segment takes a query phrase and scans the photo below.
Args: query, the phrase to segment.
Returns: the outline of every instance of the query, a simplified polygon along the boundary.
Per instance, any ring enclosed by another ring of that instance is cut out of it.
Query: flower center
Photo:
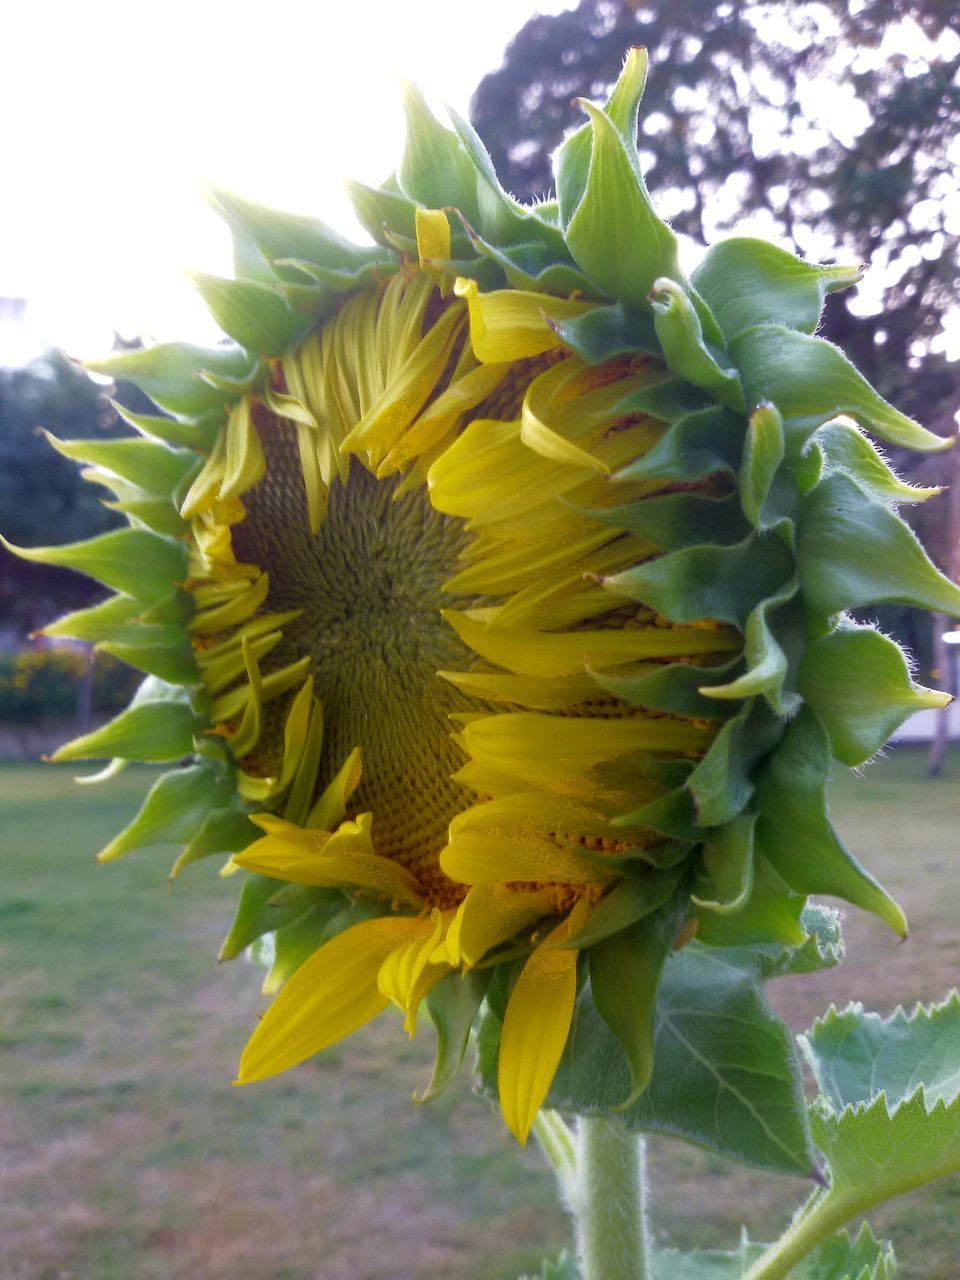
[[[265,672],[310,655],[315,693],[324,711],[324,736],[319,779],[333,777],[352,748],[361,747],[364,774],[350,808],[374,813],[373,836],[376,852],[408,865],[424,879],[443,847],[449,822],[467,801],[467,793],[450,776],[463,762],[451,738],[450,714],[480,706],[435,674],[440,669],[462,666],[472,655],[440,615],[440,608],[473,603],[442,592],[443,583],[453,575],[467,537],[463,520],[434,511],[422,485],[398,494],[399,477],[377,480],[356,458],[351,461],[347,481],[333,480],[326,513],[316,535],[310,532],[294,430],[276,419],[261,432],[268,466],[263,480],[245,496],[246,518],[232,528],[237,558],[253,562],[270,575],[270,610],[302,610],[298,618],[284,626],[284,639],[270,655]],[[284,700],[278,700],[261,737],[257,763],[263,771],[275,770],[282,750]]]

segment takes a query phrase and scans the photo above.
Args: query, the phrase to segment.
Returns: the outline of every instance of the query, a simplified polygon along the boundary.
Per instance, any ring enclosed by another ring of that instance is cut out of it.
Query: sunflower
[[[911,711],[948,700],[915,684],[897,645],[845,611],[886,599],[960,613],[960,591],[932,566],[894,507],[932,495],[901,483],[865,433],[922,450],[946,445],[883,401],[835,348],[813,336],[826,294],[856,281],[856,269],[808,264],[764,242],[735,237],[712,248],[688,279],[672,231],[653,212],[633,145],[646,58],[633,50],[606,107],[583,102],[589,121],[557,154],[558,201],[524,208],[502,192],[480,140],[453,114],[448,129],[408,90],[409,144],[398,175],[381,189],[350,188],[373,246],[354,247],[314,220],[275,213],[221,192],[215,198],[235,234],[236,280],[196,279],[231,344],[207,350],[176,343],[120,355],[90,367],[137,383],[167,416],[118,411],[144,439],[53,444],[112,492],[130,527],[72,547],[21,549],[19,555],[88,572],[118,593],[45,629],[90,640],[146,674],[132,705],[107,726],[60,749],[54,760],[170,761],[135,820],[98,855],[105,862],[150,842],[183,842],[174,871],[215,852],[245,880],[223,959],[255,944],[270,964],[264,991],[275,996],[240,1059],[239,1084],[285,1071],[396,1005],[411,1036],[424,999],[442,1034],[433,1094],[457,1067],[480,1002],[500,989],[499,1096],[506,1124],[524,1142],[564,1053],[578,1000],[592,1000],[624,1049],[636,1097],[652,1074],[656,983],[673,947],[804,940],[800,912],[806,893],[837,894],[906,932],[902,911],[835,836],[825,806],[832,760],[863,764]]]

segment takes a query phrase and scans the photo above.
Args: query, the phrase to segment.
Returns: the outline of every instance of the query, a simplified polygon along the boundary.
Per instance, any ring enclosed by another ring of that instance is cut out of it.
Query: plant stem
[[[544,1154],[554,1171],[561,1189],[565,1203],[572,1213],[577,1190],[576,1171],[576,1147],[573,1135],[561,1117],[553,1110],[543,1109],[537,1114],[533,1124],[533,1132]]]
[[[856,1198],[827,1190],[817,1191],[799,1212],[785,1232],[754,1264],[747,1274],[746,1280],[783,1280],[791,1274],[792,1269],[820,1243],[859,1212],[869,1207],[869,1201],[857,1202]]]
[[[577,1241],[583,1280],[648,1280],[650,1274],[644,1204],[644,1154],[642,1138],[628,1131],[619,1119],[581,1118],[579,1125],[576,1193],[573,1204],[577,1229]]]

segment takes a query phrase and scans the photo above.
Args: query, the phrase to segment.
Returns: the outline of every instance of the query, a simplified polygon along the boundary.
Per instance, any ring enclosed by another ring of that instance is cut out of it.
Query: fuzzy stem
[[[752,1265],[745,1280],[783,1280],[790,1275],[794,1267],[819,1244],[858,1213],[871,1206],[867,1199],[826,1190],[816,1191],[796,1216],[786,1232]]]
[[[576,1171],[576,1149],[573,1135],[561,1117],[554,1111],[543,1109],[537,1115],[533,1124],[533,1132],[556,1176],[565,1202],[572,1212],[577,1188]]]
[[[574,1200],[578,1247],[583,1280],[647,1280],[650,1275],[644,1203],[644,1152],[642,1138],[629,1132],[618,1119],[581,1118],[578,1133],[577,1185]]]

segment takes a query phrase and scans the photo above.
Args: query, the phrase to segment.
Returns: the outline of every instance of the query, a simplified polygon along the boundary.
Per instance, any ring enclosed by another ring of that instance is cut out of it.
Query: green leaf
[[[592,947],[653,914],[667,902],[674,890],[682,868],[676,866],[663,870],[642,866],[619,882],[593,909],[583,929],[562,945],[566,948],[582,950]],[[682,920],[677,923],[671,942],[679,929]]]
[[[591,946],[589,954],[591,992],[597,1011],[617,1039],[630,1068],[630,1090],[618,1105],[618,1109],[629,1107],[649,1085],[654,1071],[657,995],[664,966],[687,912],[687,893],[683,891],[651,913]]]
[[[499,182],[491,157],[473,126],[448,105],[446,109],[464,151],[473,167],[478,213],[477,224],[486,239],[499,245],[512,245],[535,240],[554,261],[563,264],[568,255],[563,234],[553,223],[541,217],[536,207],[526,207],[507,194]]]
[[[864,1009],[858,1001],[840,1011],[833,1006],[801,1040],[823,1099],[839,1115],[845,1108],[871,1102],[882,1092],[891,1110],[922,1086],[929,1102],[939,1099],[952,1104],[960,1092],[960,996],[953,990],[942,1003],[929,1006],[917,1005],[909,1016],[901,1006],[888,1019]]]
[[[636,149],[639,105],[645,88],[648,63],[647,51],[641,47],[634,47],[628,51],[620,74],[605,108],[612,123],[621,135],[628,157],[635,168],[639,171],[639,160]],[[583,196],[589,171],[592,151],[592,127],[588,122],[570,135],[563,143],[553,158],[556,190],[558,195],[557,210],[561,225],[567,226]]]
[[[867,1224],[863,1224],[854,1241],[844,1230],[825,1241],[790,1271],[791,1280],[893,1280],[897,1268],[892,1247],[885,1242],[878,1242]],[[712,1250],[684,1253],[674,1250],[656,1251],[652,1257],[652,1280],[742,1280],[749,1266],[761,1258],[769,1246],[748,1242],[745,1238],[735,1254]]]
[[[193,273],[192,280],[219,327],[243,347],[263,357],[272,357],[282,354],[304,326],[303,320],[292,312],[277,289],[256,281],[226,279],[202,273]]]
[[[566,243],[575,260],[602,291],[634,309],[649,310],[648,296],[655,281],[662,277],[681,279],[677,255],[677,242],[673,231],[656,215],[637,165],[632,146],[629,152],[616,125],[606,113],[585,99],[579,100],[592,125],[592,147],[584,191],[566,226]]]
[[[452,1081],[462,1063],[475,1019],[490,983],[491,969],[472,971],[464,976],[450,975],[430,991],[426,998],[427,1009],[435,1028],[437,1041],[435,1059],[431,1080],[423,1092],[415,1095],[416,1101],[425,1103],[440,1095]]]
[[[121,482],[112,479],[103,473],[88,470],[82,473],[83,479],[107,485],[117,493],[122,489],[122,500],[103,501],[103,505],[109,509],[123,513],[128,517],[131,527],[144,527],[163,536],[184,537],[190,533],[190,526],[179,514],[176,503],[169,498],[155,498],[132,489]]]
[[[707,391],[723,404],[737,412],[746,408],[739,376],[735,368],[724,367],[719,361],[726,356],[710,348],[705,339],[699,315],[683,287],[673,280],[665,277],[653,282],[650,301],[654,314],[654,325],[668,368],[678,377]]]
[[[101,641],[97,646],[98,651],[109,654],[146,674],[155,676],[168,683],[185,685],[198,684],[200,679],[192,647],[182,631],[173,639],[166,634],[173,628],[141,626],[142,636],[132,641]]]
[[[834,895],[877,915],[902,937],[907,935],[907,922],[900,907],[844,846],[829,820],[826,795],[831,769],[830,743],[826,730],[811,709],[805,706],[786,730],[783,739],[762,770],[756,783],[757,803],[761,813],[757,833],[762,850],[787,883],[799,893]]]
[[[912,681],[905,656],[896,643],[871,628],[843,624],[828,636],[809,644],[799,665],[798,689],[829,733],[833,755],[847,766],[858,767],[873,757],[902,722],[915,711],[927,708],[942,708],[950,702],[950,694],[928,689]]]
[[[239,346],[228,345],[206,348],[187,343],[173,342],[116,354],[100,361],[88,362],[85,367],[92,372],[132,382],[161,407],[177,415],[200,416],[224,409],[224,393],[201,376],[205,371],[237,381],[236,399],[264,369],[256,355]]]
[[[520,1280],[582,1280],[581,1273],[577,1261],[573,1255],[564,1250],[555,1261],[545,1260],[540,1270],[535,1276],[527,1275],[520,1277]]]
[[[868,604],[895,602],[960,616],[960,588],[936,569],[911,529],[885,505],[872,499],[846,475],[835,472],[822,480],[804,497],[798,535],[797,558],[802,590],[809,609],[825,620],[845,610]]]
[[[52,637],[68,637],[96,643],[101,640],[118,639],[136,640],[142,634],[143,624],[135,621],[144,608],[144,602],[127,595],[114,595],[93,606],[70,613],[43,628],[41,634]],[[178,627],[172,627],[164,633],[171,640],[183,631]]]
[[[643,602],[677,623],[707,619],[729,622],[743,630],[748,616],[763,600],[777,593],[792,573],[792,558],[779,540],[752,535],[732,547],[702,546],[688,547],[641,563],[634,568],[602,578],[602,585],[615,594]]]
[[[180,759],[193,753],[194,735],[202,730],[204,723],[191,706],[186,690],[168,685],[153,677],[148,677],[127,709],[103,726],[60,747],[51,757],[53,763],[99,758],[118,758],[143,762],[166,762]]]
[[[577,292],[582,294],[591,291],[589,280],[571,263],[557,260],[556,252],[538,241],[503,247],[485,240],[468,225],[467,229],[473,247],[482,255],[497,265],[505,278],[513,288],[567,295]],[[498,279],[490,282],[490,287],[495,287],[502,282]]]
[[[237,797],[233,795],[229,806],[208,812],[187,842],[171,868],[170,880],[175,879],[186,866],[193,862],[217,853],[239,853],[262,834],[253,826]]]
[[[701,855],[701,877],[690,897],[698,908],[722,914],[734,913],[745,906],[751,894],[754,877],[754,833],[757,817],[756,813],[742,813],[723,826],[711,830],[705,838]]]
[[[118,529],[89,540],[61,546],[25,548],[15,547],[0,535],[0,543],[13,554],[24,560],[72,569],[95,579],[104,585],[143,601],[151,601],[169,592],[172,586],[186,577],[186,556],[183,546],[147,530],[135,529]]]
[[[688,1254],[674,1249],[654,1250],[651,1256],[651,1280],[742,1280],[749,1265],[762,1255],[765,1246],[748,1242],[744,1234],[740,1247],[735,1253],[716,1250],[697,1250]]]
[[[754,1166],[804,1176],[811,1171],[813,1160],[806,1129],[800,1073],[789,1028],[769,1011],[753,968],[730,962],[725,953],[691,944],[666,960],[657,1004],[654,1071],[650,1084],[637,1101],[619,1114],[630,1130],[677,1135],[722,1155]],[[546,1105],[580,1114],[613,1114],[631,1091],[630,1069],[621,1047],[588,998],[581,998],[576,1007],[570,1038]]]
[[[686,413],[675,420],[657,443],[635,461],[616,473],[613,479],[621,481],[659,480],[680,483],[697,481],[716,474],[736,475],[741,463],[743,440],[743,420],[732,413],[716,408],[707,408]]]
[[[188,841],[212,809],[225,803],[232,795],[233,788],[230,770],[209,760],[164,773],[153,785],[136,817],[99,852],[97,861],[106,862],[114,860],[136,849],[163,843]]]
[[[779,324],[807,334],[815,334],[826,294],[856,283],[863,274],[858,268],[846,266],[822,266],[806,262],[768,242],[747,237],[734,237],[712,245],[693,274],[693,283],[711,308],[726,339],[732,339],[746,329],[759,324]]]
[[[833,1008],[801,1041],[822,1092],[811,1108],[811,1127],[814,1139],[829,1161],[831,1182],[810,1213],[827,1220],[844,1219],[960,1169],[960,1001],[954,991],[943,1004],[930,1007],[919,1006],[909,1016],[900,1008],[887,1021],[855,1004],[840,1014]]]
[[[743,331],[729,343],[730,356],[741,372],[748,403],[774,402],[784,419],[791,419],[799,429],[813,428],[840,414],[848,414],[887,442],[922,451],[938,451],[949,447],[951,439],[934,435],[888,404],[870,385],[837,347],[822,339],[808,336],[776,324],[763,324]]]

